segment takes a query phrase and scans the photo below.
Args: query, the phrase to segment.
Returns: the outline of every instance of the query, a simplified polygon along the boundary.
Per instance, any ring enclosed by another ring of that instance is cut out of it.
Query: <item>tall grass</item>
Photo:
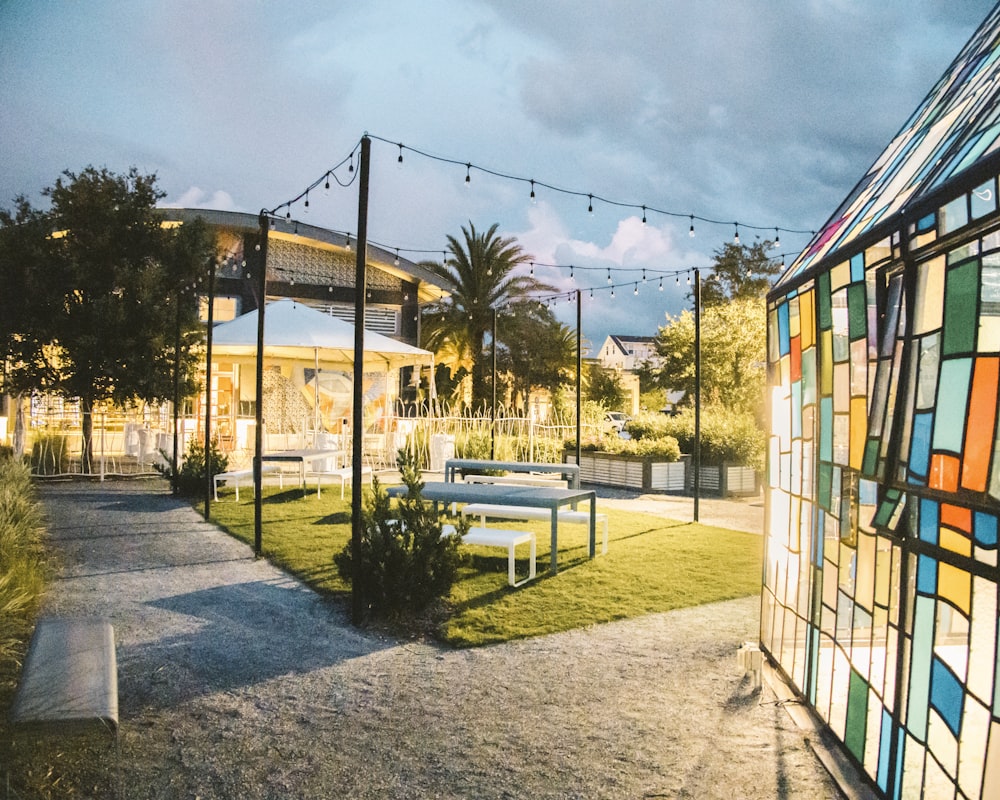
[[[27,465],[9,456],[0,456],[0,663],[14,658],[21,643],[26,638],[44,583],[44,560],[42,546],[42,518],[40,508],[35,498]]]

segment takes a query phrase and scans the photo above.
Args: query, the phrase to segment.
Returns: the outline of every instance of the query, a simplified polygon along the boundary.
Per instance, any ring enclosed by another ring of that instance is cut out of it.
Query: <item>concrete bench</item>
[[[485,526],[487,517],[506,519],[551,521],[551,511],[545,508],[478,503],[471,503],[464,506],[461,511],[462,516],[479,516],[481,525]],[[560,510],[556,513],[560,522],[589,525],[590,517],[589,511]],[[603,525],[603,541],[602,554],[606,554],[608,549],[608,518],[606,514],[598,513],[594,516],[596,523]]]
[[[235,498],[238,503],[239,499],[239,486],[241,480],[249,480],[252,488],[254,472],[252,468],[224,472],[213,475],[213,490],[214,500],[218,502],[218,489],[220,481],[231,481],[235,488]],[[279,480],[279,487],[283,489],[283,480],[280,464],[261,464],[262,475],[270,473],[277,473]]]
[[[513,587],[519,587],[536,577],[536,538],[534,533],[520,530],[509,530],[481,527],[472,527],[462,539],[465,544],[485,546],[505,547],[508,551],[508,583]],[[517,581],[515,575],[515,548],[522,544],[529,544],[529,573],[527,578]],[[442,528],[442,536],[453,535],[456,531],[455,526],[446,523]]]
[[[324,477],[328,477],[339,481],[341,490],[341,499],[344,500],[345,490],[345,484],[353,479],[353,467],[346,467],[328,471],[318,471],[308,473],[310,477],[316,477],[317,481],[317,496],[321,498],[321,485]],[[362,477],[367,477],[370,484],[373,472],[371,467],[363,466],[361,470]]]
[[[16,725],[54,729],[71,732],[99,723],[116,735],[118,724],[118,691],[114,631],[109,621],[93,618],[43,618],[37,622],[22,669],[21,677],[10,712],[10,721]]]

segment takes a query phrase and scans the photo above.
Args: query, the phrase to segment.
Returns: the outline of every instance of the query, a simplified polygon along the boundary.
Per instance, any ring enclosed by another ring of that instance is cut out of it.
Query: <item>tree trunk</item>
[[[81,398],[82,422],[81,472],[84,474],[92,474],[93,456],[93,399],[85,397]]]

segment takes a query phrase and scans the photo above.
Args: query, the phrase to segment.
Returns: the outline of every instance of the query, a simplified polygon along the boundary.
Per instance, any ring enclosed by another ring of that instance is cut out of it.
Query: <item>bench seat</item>
[[[118,681],[113,627],[108,621],[97,618],[42,618],[37,622],[22,669],[21,677],[10,712],[10,720],[17,725],[73,731],[98,723],[116,733],[118,724]]]
[[[477,474],[464,475],[462,479],[465,483],[482,483],[520,485],[567,488],[567,481],[559,478],[535,474],[522,474],[518,473],[500,476]]]
[[[220,473],[213,475],[213,490],[214,500],[218,502],[218,489],[220,481],[232,481],[235,488],[235,498],[238,503],[239,499],[239,489],[240,481],[249,479],[252,487],[254,472],[252,468],[235,470]],[[279,487],[283,489],[283,480],[280,464],[261,464],[262,475],[270,473],[277,473],[279,480]]]
[[[551,520],[551,511],[545,508],[479,503],[472,503],[464,506],[461,511],[462,516],[479,516],[481,525],[485,526],[487,517],[502,519],[533,520],[546,521]],[[566,509],[557,512],[559,521],[575,524],[584,524],[589,525],[590,517],[589,511],[576,511]],[[596,513],[595,522],[603,526],[603,539],[602,554],[606,554],[608,547],[608,518],[606,514]]]
[[[506,547],[508,551],[508,583],[513,587],[519,587],[536,577],[536,555],[537,547],[535,534],[528,531],[480,527],[471,527],[466,535],[461,539],[465,544],[485,546]],[[515,576],[515,548],[522,544],[529,544],[529,572],[528,577],[518,581]],[[455,525],[445,524],[442,528],[442,535],[446,536],[456,533]]]
[[[317,496],[321,498],[321,485],[324,477],[328,477],[339,481],[341,490],[341,499],[344,500],[345,490],[345,484],[349,482],[353,479],[353,467],[345,467],[333,470],[325,471],[317,471],[308,473],[310,477],[316,477],[317,481]],[[373,472],[371,467],[367,466],[362,466],[361,471],[362,478],[366,476],[370,484]]]

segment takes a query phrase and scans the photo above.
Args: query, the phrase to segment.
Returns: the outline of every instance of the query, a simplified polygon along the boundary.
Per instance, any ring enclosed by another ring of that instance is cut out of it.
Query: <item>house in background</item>
[[[763,648],[876,791],[885,798],[1000,798],[1000,641],[998,637],[998,531],[1000,527],[1000,212],[997,177],[1000,172],[1000,10],[997,6],[831,219],[780,279],[768,297],[768,361],[770,402],[765,559],[760,638]]]
[[[622,410],[634,416],[640,409],[639,398],[640,392],[638,375],[634,372],[645,362],[657,363],[658,357],[656,350],[654,337],[619,335],[612,334],[607,337],[597,354],[596,360],[603,368],[617,373],[622,387],[628,394],[627,407]]]
[[[598,352],[597,357],[601,365],[606,369],[631,372],[637,369],[643,362],[648,361],[655,363],[658,357],[656,351],[654,337],[619,335],[613,335],[608,336]]]

